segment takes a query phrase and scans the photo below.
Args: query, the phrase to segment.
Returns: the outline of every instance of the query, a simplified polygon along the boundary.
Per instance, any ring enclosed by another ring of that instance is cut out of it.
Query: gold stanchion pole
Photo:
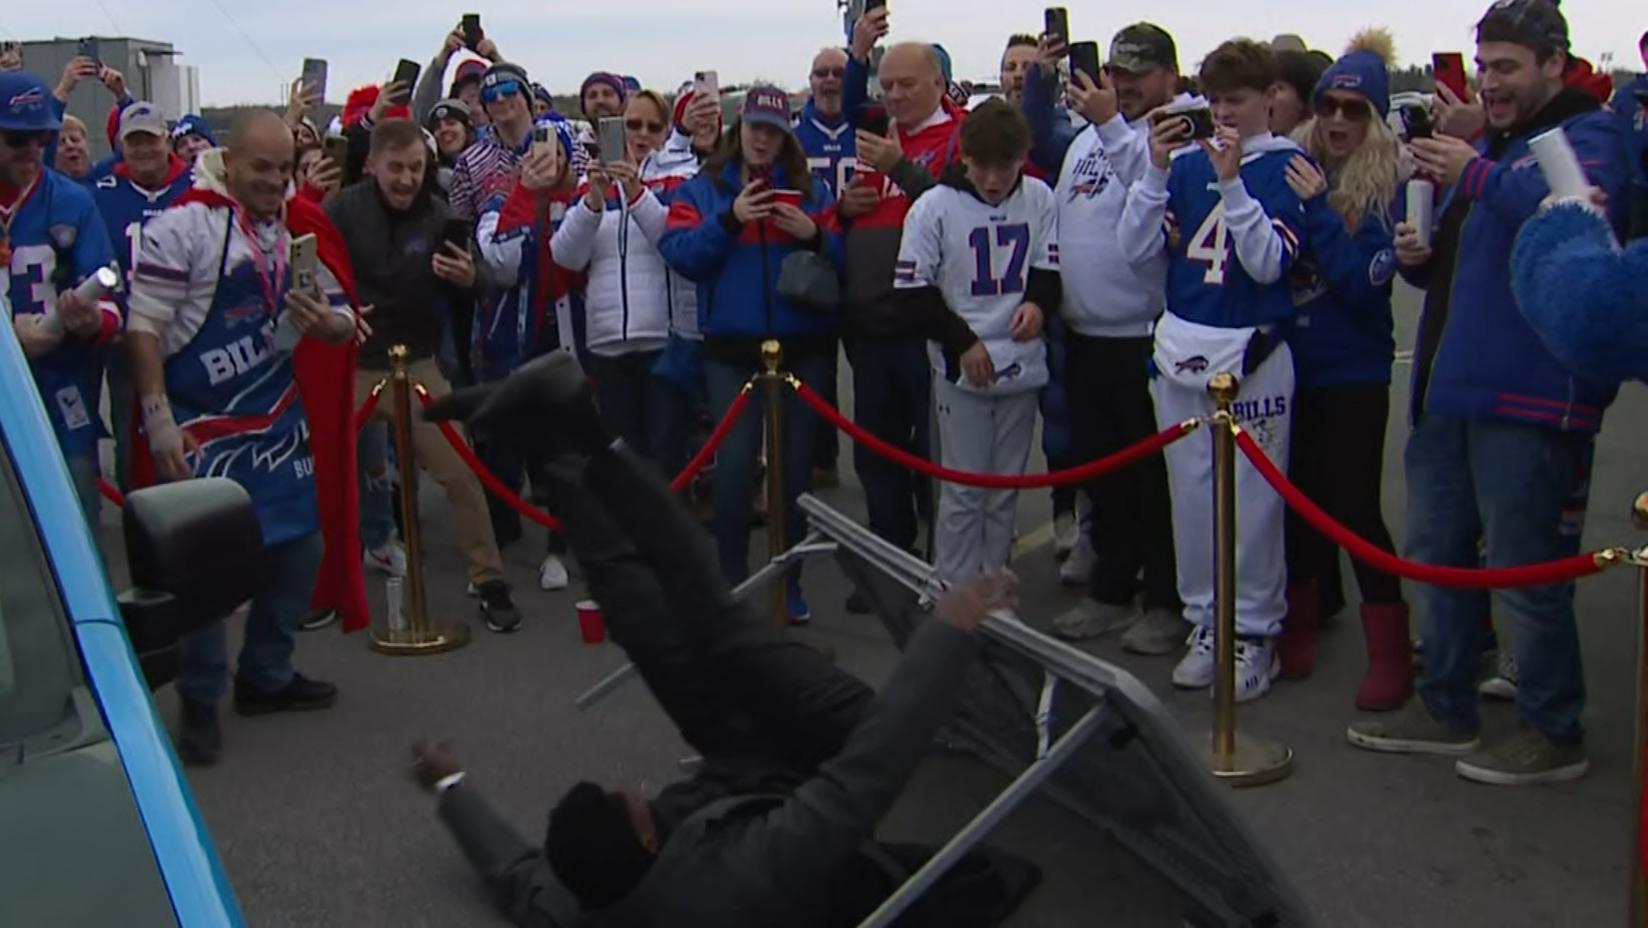
[[[766,390],[765,431],[766,435],[766,493],[767,511],[766,515],[769,558],[777,558],[787,550],[783,455],[783,426],[784,382],[779,370],[782,359],[782,349],[779,340],[769,339],[762,342],[761,353],[764,370],[762,377]],[[787,604],[787,583],[781,578],[771,585],[769,595],[774,623],[780,626],[788,625]]]
[[[1231,409],[1239,391],[1239,381],[1231,373],[1219,372],[1210,379],[1208,389],[1218,408],[1213,417],[1215,504],[1215,553],[1216,660],[1214,690],[1215,714],[1210,746],[1209,766],[1214,776],[1233,786],[1257,786],[1284,779],[1291,771],[1293,752],[1284,745],[1251,735],[1238,735],[1235,717],[1236,575],[1237,543],[1235,418]]]
[[[1648,787],[1648,764],[1645,760],[1645,752],[1648,748],[1648,559],[1648,549],[1643,549],[1633,558],[1638,564],[1639,606],[1637,617],[1636,711],[1633,723],[1633,814],[1631,818],[1629,860],[1629,924],[1635,928],[1648,927],[1648,879],[1644,878],[1642,847],[1644,789]],[[1648,492],[1637,495],[1633,507],[1633,521],[1638,529],[1648,529]]]
[[[453,650],[469,642],[469,628],[461,623],[436,625],[429,622],[421,554],[421,537],[415,488],[415,453],[412,438],[412,384],[407,368],[407,349],[405,345],[393,345],[388,352],[392,367],[390,382],[392,408],[391,413],[401,487],[401,507],[407,564],[405,581],[406,593],[401,607],[404,620],[402,628],[372,626],[368,645],[378,652],[394,655],[432,654]]]

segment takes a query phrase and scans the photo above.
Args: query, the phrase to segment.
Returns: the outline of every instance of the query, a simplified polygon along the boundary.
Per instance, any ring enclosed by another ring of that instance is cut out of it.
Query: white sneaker
[[[1498,700],[1514,702],[1517,698],[1519,674],[1515,657],[1507,651],[1500,651],[1495,675],[1483,681],[1479,686],[1479,692],[1482,696]]]
[[[569,576],[568,571],[561,558],[555,554],[548,554],[541,563],[539,577],[540,588],[544,591],[557,591],[566,589],[569,585]]]
[[[1054,558],[1061,562],[1067,559],[1078,543],[1080,535],[1080,526],[1072,513],[1062,513],[1056,516],[1054,524]]]
[[[1060,579],[1062,584],[1068,586],[1085,586],[1089,584],[1096,562],[1096,555],[1090,539],[1086,533],[1080,533],[1077,542],[1060,568]]]
[[[1280,661],[1274,639],[1267,638],[1248,641],[1238,639],[1236,643],[1236,689],[1235,698],[1238,703],[1254,700],[1268,692],[1272,681],[1278,677],[1280,672]]]
[[[363,562],[366,567],[392,577],[406,577],[407,563],[405,550],[398,542],[391,540],[380,546],[363,551]]]
[[[1187,689],[1198,689],[1210,687],[1214,681],[1215,667],[1215,638],[1212,629],[1197,627],[1190,634],[1186,641],[1189,650],[1173,670],[1172,681],[1174,686]]]

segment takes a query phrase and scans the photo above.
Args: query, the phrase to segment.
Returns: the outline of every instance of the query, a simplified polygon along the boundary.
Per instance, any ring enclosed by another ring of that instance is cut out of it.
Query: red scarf
[[[300,341],[293,357],[294,375],[309,423],[316,484],[318,513],[326,550],[311,600],[312,609],[338,611],[344,632],[358,631],[371,624],[362,566],[357,475],[354,386],[357,348],[354,343],[331,345],[307,337]],[[318,257],[338,281],[351,306],[359,306],[348,251],[340,234],[319,206],[296,196],[287,202],[286,227],[292,236],[315,235]],[[134,488],[153,484],[156,478],[146,439],[139,436],[132,444],[131,482]],[[214,208],[240,209],[237,203],[223,194],[196,187],[185,192],[173,206],[199,202]],[[135,415],[134,428],[142,416]]]

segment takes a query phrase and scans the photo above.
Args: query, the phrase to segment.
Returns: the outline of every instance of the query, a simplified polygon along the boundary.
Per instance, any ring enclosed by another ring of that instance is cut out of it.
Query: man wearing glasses
[[[478,218],[488,198],[497,193],[507,194],[517,176],[519,163],[530,146],[533,117],[531,85],[524,67],[501,61],[489,68],[481,80],[481,105],[492,127],[492,132],[465,150],[455,164],[450,200],[455,215],[473,222]]]
[[[112,300],[93,302],[78,298],[73,288],[114,261],[109,238],[90,193],[80,184],[44,166],[44,152],[51,135],[61,128],[48,87],[37,77],[20,70],[0,72],[0,286],[15,333],[28,359],[85,512],[97,513],[97,474],[98,409],[106,345],[120,328],[120,315]]]

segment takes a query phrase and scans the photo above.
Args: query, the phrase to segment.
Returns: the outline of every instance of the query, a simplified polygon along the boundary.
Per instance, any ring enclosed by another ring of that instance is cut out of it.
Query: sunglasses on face
[[[637,118],[630,118],[625,121],[626,130],[633,132],[645,131],[655,134],[663,132],[666,127],[665,123]]]
[[[481,98],[484,103],[494,103],[503,97],[522,93],[522,87],[520,83],[515,81],[508,81],[489,87],[482,87]]]
[[[821,68],[815,69],[811,72],[813,77],[821,79],[834,78],[843,78],[845,73],[844,68],[836,67],[831,68]]]
[[[1340,113],[1349,122],[1366,122],[1371,114],[1370,104],[1366,100],[1338,99],[1324,97],[1315,105],[1315,112],[1320,118],[1329,119]]]
[[[4,142],[8,148],[21,148],[33,143],[44,145],[49,133],[37,131],[20,131],[8,130],[3,133]]]

